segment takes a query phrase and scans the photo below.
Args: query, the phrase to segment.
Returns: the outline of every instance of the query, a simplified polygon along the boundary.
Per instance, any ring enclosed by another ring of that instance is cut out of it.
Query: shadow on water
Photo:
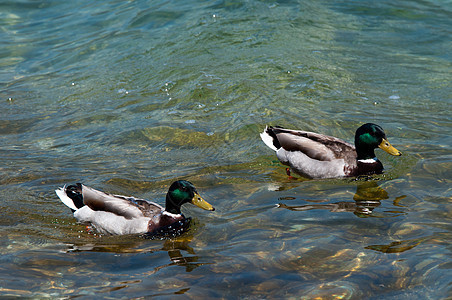
[[[170,261],[169,263],[156,266],[152,271],[148,271],[147,275],[153,274],[165,268],[173,266],[178,266],[185,267],[185,272],[190,272],[202,265],[210,264],[212,263],[201,262],[199,257],[190,245],[193,235],[183,237],[165,240],[164,240],[162,245],[158,247],[145,245],[150,243],[144,239],[133,238],[129,240],[127,244],[116,244],[94,243],[66,244],[66,252],[70,253],[77,252],[94,252],[117,253],[150,253],[167,252]]]
[[[381,200],[389,199],[387,191],[380,187],[376,181],[367,181],[363,182],[359,182],[357,186],[356,191],[353,197],[353,201],[342,201],[333,203],[321,204],[312,204],[289,206],[283,203],[279,203],[277,207],[288,209],[294,211],[306,211],[316,209],[324,209],[333,212],[351,212],[360,217],[367,217],[372,215],[375,208],[379,207],[381,204]],[[399,196],[394,199],[393,202],[395,206],[399,206],[398,202],[407,196]],[[403,211],[393,210],[390,212],[397,214],[404,214]]]
[[[155,242],[149,242],[149,238],[145,236],[138,236],[134,235],[117,237],[118,236],[104,236],[100,235],[100,241],[68,243],[66,244],[66,249],[62,251],[67,253],[82,252],[96,252],[124,254],[132,253],[148,253],[150,254],[162,252],[167,252],[170,262],[165,264],[159,265],[154,267],[153,271],[146,272],[149,276],[165,268],[173,266],[180,266],[185,267],[185,272],[190,272],[202,265],[211,264],[207,262],[201,262],[199,257],[190,245],[198,228],[203,227],[203,224],[199,224],[198,220],[196,219],[191,221],[190,228],[185,232],[179,236],[170,238],[166,237],[159,238],[157,237],[151,237]],[[97,235],[95,233],[90,234]]]
[[[289,205],[282,203],[278,203],[278,208],[284,208],[293,211],[326,210],[334,213],[345,212],[350,212],[361,218],[375,216],[374,211],[376,209],[382,204],[382,200],[390,199],[387,191],[378,185],[377,181],[366,181],[358,183],[353,199],[355,201],[341,201],[333,203],[321,204]],[[377,245],[369,245],[363,248],[384,253],[400,253],[412,249],[427,240],[426,238],[417,238],[390,242],[389,244]],[[403,195],[394,198],[392,201],[394,206],[401,208],[404,206],[398,203],[407,196]],[[387,212],[398,215],[407,213],[400,209],[393,209],[384,211]],[[382,218],[387,217],[387,215],[376,216]]]
[[[12,296],[32,296],[51,297],[56,294],[70,295],[74,297],[92,295],[99,293],[112,293],[122,290],[126,291],[137,289],[146,282],[151,284],[158,295],[182,294],[190,290],[184,287],[167,289],[165,284],[160,282],[160,278],[164,278],[170,273],[175,272],[179,274],[189,273],[201,266],[214,264],[206,255],[197,253],[200,248],[197,239],[197,232],[205,226],[196,219],[192,219],[190,230],[177,237],[159,240],[155,239],[151,240],[135,235],[117,236],[101,235],[93,231],[86,232],[86,226],[78,225],[61,227],[63,236],[56,241],[43,238],[43,242],[38,245],[32,240],[37,239],[26,235],[21,239],[18,233],[11,233],[10,238],[15,240],[11,242],[11,251],[2,253],[2,269],[15,269],[15,276],[6,278],[4,284],[8,284],[8,290],[2,292]],[[77,228],[75,232],[71,231],[73,227]]]
[[[427,238],[421,239],[416,239],[400,241],[392,242],[387,245],[370,245],[364,248],[367,249],[374,250],[379,252],[386,253],[400,253],[411,249],[419,245],[423,242],[427,240]]]

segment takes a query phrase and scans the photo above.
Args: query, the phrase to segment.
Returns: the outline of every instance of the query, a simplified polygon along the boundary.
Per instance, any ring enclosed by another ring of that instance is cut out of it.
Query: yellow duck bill
[[[399,156],[403,154],[402,153],[394,147],[385,139],[383,139],[381,143],[377,146],[386,152],[390,154],[395,156]]]
[[[206,201],[197,193],[195,193],[193,198],[191,199],[191,203],[205,210],[212,211],[216,210],[215,209],[213,206]]]

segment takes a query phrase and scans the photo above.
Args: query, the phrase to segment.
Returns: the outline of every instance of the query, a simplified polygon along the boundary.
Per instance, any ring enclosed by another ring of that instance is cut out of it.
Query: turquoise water
[[[449,1],[103,1],[76,1],[3,1],[0,7],[0,213],[0,296],[24,296],[34,298],[96,297],[105,298],[228,298],[419,299],[452,297],[451,290],[451,143],[451,50],[452,7]],[[162,203],[169,184],[180,177],[194,182],[202,196],[217,208],[213,213],[186,205],[182,211],[195,219],[190,232],[176,239],[162,241],[98,235],[77,224],[71,213],[57,198],[53,189],[77,181],[111,192],[141,197]],[[367,180],[318,180],[290,179],[270,149],[263,144],[258,135],[267,124],[315,131],[353,141],[354,129],[369,121],[383,126],[390,141],[404,156],[393,157],[376,150],[387,172]]]

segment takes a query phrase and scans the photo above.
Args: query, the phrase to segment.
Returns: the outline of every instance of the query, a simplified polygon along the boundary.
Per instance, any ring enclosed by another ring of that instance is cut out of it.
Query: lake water
[[[443,299],[452,297],[452,225],[451,51],[452,5],[446,0],[404,1],[240,1],[236,0],[202,1],[58,1],[4,0],[0,6],[0,254],[0,297],[61,298],[190,298],[397,299]],[[211,213],[186,204],[182,212],[194,219],[190,232],[171,240],[149,240],[134,236],[116,237],[99,235],[76,222],[69,209],[61,203],[53,191],[66,183],[80,182],[110,192],[141,197],[163,203],[169,184],[178,178],[192,181],[202,196],[217,208]],[[380,150],[375,151],[387,170],[381,175],[363,179],[311,180],[289,178],[271,150],[258,137],[266,124],[326,133],[352,142],[356,127],[369,121],[383,126],[390,141],[404,156],[392,157]]]

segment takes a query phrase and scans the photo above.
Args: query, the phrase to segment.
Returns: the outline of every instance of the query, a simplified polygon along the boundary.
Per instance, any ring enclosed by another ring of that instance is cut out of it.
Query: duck
[[[185,180],[177,180],[171,184],[166,195],[166,201],[165,208],[158,204],[153,202],[138,198],[119,195],[115,195],[103,192],[79,183],[62,187],[55,190],[56,194],[62,202],[72,210],[75,218],[81,223],[87,223],[92,225],[96,230],[102,234],[118,235],[137,234],[141,234],[149,236],[168,236],[180,234],[187,229],[191,218],[186,218],[181,212],[181,206],[186,203],[191,203],[205,210],[212,211],[216,209],[201,197],[192,183]]]
[[[286,170],[289,176],[291,170],[300,175],[312,179],[351,177],[363,175],[381,174],[383,171],[383,164],[377,159],[374,149],[379,148],[394,156],[399,156],[403,154],[390,144],[387,139],[384,130],[379,125],[371,123],[365,123],[356,130],[355,137],[355,146],[341,139],[323,134],[299,130],[293,130],[280,127],[267,126],[260,135],[263,142],[271,149],[275,151],[277,157],[281,163],[290,167]]]

